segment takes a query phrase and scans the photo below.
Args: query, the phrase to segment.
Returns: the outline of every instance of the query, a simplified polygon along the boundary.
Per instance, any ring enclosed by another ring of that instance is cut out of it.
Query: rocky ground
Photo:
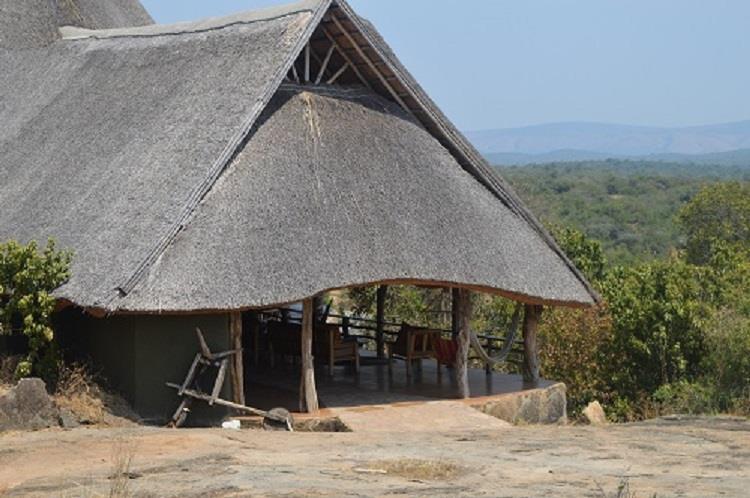
[[[233,431],[216,429],[176,430],[149,428],[51,430],[0,434],[0,496],[111,496],[113,489],[118,496],[285,496],[485,496],[502,497],[551,496],[592,497],[617,496],[618,487],[626,482],[636,497],[666,496],[748,496],[750,485],[750,422],[743,419],[721,418],[673,418],[633,424],[600,427],[580,426],[513,426],[467,430],[394,432],[306,433],[277,433],[247,430]]]

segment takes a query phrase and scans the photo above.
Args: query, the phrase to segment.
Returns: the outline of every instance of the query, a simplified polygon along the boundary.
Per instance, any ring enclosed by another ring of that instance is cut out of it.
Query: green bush
[[[633,400],[643,392],[653,392],[661,386],[683,379],[696,379],[700,374],[701,361],[705,353],[705,347],[702,328],[707,311],[702,300],[702,289],[697,277],[699,273],[696,268],[679,260],[671,260],[644,264],[631,268],[618,267],[610,271],[601,285],[602,294],[609,307],[612,318],[613,340],[607,347],[611,349],[611,356],[619,360],[610,374],[609,384],[622,396]]]
[[[665,415],[672,414],[710,414],[719,411],[717,403],[717,393],[715,387],[701,382],[691,382],[683,380],[671,384],[663,385],[656,390],[653,395],[653,400],[657,408],[659,414]]]
[[[606,347],[612,340],[611,317],[606,307],[577,310],[561,308],[547,310],[543,313],[539,328],[539,350],[541,373],[544,378],[560,380],[566,384],[567,390],[568,409],[571,416],[576,418],[589,402],[597,400],[606,405],[613,399],[613,393],[607,381],[612,365],[616,359],[608,356],[612,352]]]
[[[24,246],[13,241],[0,245],[0,333],[9,334],[17,331],[23,333],[28,341],[28,354],[19,362],[15,373],[18,378],[37,374],[46,380],[54,376],[57,369],[58,352],[53,342],[54,335],[50,322],[50,318],[55,306],[55,299],[49,294],[69,278],[70,253],[56,250],[54,241],[50,240],[41,252],[34,241]]]
[[[706,380],[716,387],[721,394],[719,402],[721,408],[726,410],[730,409],[735,400],[747,395],[750,385],[750,318],[731,310],[720,310],[713,317],[706,329],[707,354],[704,361],[704,369]]]

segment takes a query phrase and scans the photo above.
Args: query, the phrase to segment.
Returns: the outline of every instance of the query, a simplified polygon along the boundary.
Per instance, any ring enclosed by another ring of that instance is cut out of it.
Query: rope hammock
[[[513,314],[510,326],[505,338],[502,349],[495,356],[490,356],[483,347],[475,331],[470,329],[470,342],[473,348],[484,362],[491,366],[495,366],[505,361],[515,342],[517,335],[521,318],[521,314],[523,307],[522,303],[518,303]]]

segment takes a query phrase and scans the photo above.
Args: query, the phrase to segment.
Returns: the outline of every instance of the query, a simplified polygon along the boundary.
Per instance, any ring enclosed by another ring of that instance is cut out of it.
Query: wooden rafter
[[[314,60],[318,65],[319,67],[323,66],[323,62],[314,49],[311,50],[311,55]],[[330,72],[330,70],[326,68],[326,72]],[[311,82],[313,81],[311,78]]]
[[[327,28],[323,27],[323,31],[326,36],[329,40],[336,48],[338,52],[346,62],[352,69],[363,84],[363,85],[372,90],[372,87],[353,62],[343,49],[338,43]]]
[[[330,18],[337,27],[352,45],[357,52],[375,74],[397,103],[408,112],[410,112],[410,108],[405,103],[376,66],[374,62],[365,54],[363,50],[352,36],[341,23],[335,15],[331,14]]]
[[[321,67],[315,80],[315,85],[319,85],[326,71],[331,58],[335,49],[335,45],[332,44],[329,48],[323,61]]]
[[[349,63],[347,61],[326,83],[329,85],[334,84],[337,79],[349,68],[351,67]]]
[[[299,84],[300,82],[299,76],[296,67],[296,61],[295,64],[292,65],[292,73],[294,81]]]

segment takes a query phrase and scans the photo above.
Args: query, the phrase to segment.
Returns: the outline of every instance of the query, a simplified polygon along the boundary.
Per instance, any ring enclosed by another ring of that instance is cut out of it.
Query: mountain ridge
[[[515,156],[515,160],[524,163],[546,160],[586,160],[610,158],[640,158],[677,160],[682,161],[691,159],[683,156],[696,156],[694,160],[703,161],[700,156],[711,154],[726,154],[745,157],[745,153],[740,151],[750,150],[750,120],[736,122],[682,127],[664,127],[578,122],[551,123],[517,128],[472,131],[465,133],[479,150],[490,158],[508,160]],[[533,158],[525,156],[547,156]],[[724,156],[718,160],[728,160]]]
[[[750,149],[740,149],[723,152],[714,152],[702,154],[686,154],[668,153],[641,155],[627,155],[611,154],[604,152],[569,149],[563,149],[545,153],[535,154],[513,153],[514,152],[484,153],[486,158],[492,165],[515,165],[522,166],[526,165],[565,162],[603,161],[610,159],[623,160],[689,164],[701,164],[708,165],[750,167]]]

